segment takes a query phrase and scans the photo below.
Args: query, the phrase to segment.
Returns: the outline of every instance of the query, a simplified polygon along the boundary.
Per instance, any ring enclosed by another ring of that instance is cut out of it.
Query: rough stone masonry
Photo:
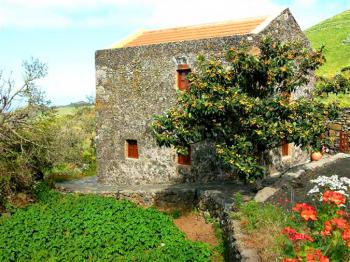
[[[228,175],[222,171],[219,160],[215,158],[214,149],[206,143],[191,146],[191,165],[179,164],[177,153],[172,149],[158,147],[153,139],[149,126],[154,115],[166,111],[175,101],[178,90],[177,85],[177,71],[182,64],[186,64],[190,69],[195,70],[196,66],[196,57],[201,54],[207,57],[212,56],[223,56],[229,48],[238,47],[244,40],[253,48],[264,35],[270,35],[281,40],[300,40],[308,46],[308,41],[290,12],[287,8],[274,17],[265,19],[258,27],[248,33],[202,39],[188,40],[172,42],[160,43],[108,49],[96,51],[96,97],[97,119],[97,171],[100,182],[121,185],[126,185],[162,183],[202,182],[227,179]],[[290,155],[281,158],[281,150],[277,149],[270,153],[271,159],[271,172],[276,171],[307,160],[307,155],[297,148],[290,145]],[[127,157],[131,150],[136,157]]]

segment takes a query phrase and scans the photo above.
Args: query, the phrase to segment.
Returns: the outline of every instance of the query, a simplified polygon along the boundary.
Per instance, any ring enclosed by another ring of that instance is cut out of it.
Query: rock
[[[258,192],[254,198],[255,201],[258,202],[264,202],[275,193],[279,190],[278,188],[270,187],[266,187],[264,188]]]

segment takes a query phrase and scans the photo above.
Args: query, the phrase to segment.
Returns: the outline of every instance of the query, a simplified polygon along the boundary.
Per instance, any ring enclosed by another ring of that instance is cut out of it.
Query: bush
[[[93,261],[210,261],[211,252],[207,244],[186,240],[184,234],[180,232],[172,222],[172,218],[151,208],[147,209],[141,208],[127,201],[117,201],[112,198],[107,198],[89,195],[85,196],[69,195],[52,197],[44,184],[37,186],[37,192],[40,199],[50,199],[48,204],[42,203],[33,205],[25,209],[16,211],[12,217],[0,220],[0,261],[82,261],[86,260]]]
[[[56,133],[53,145],[53,155],[52,168],[47,172],[55,181],[76,178],[83,176],[96,174],[96,151],[95,138],[96,134],[95,117],[95,108],[91,106],[85,106],[76,109],[68,114],[59,116],[55,124]]]

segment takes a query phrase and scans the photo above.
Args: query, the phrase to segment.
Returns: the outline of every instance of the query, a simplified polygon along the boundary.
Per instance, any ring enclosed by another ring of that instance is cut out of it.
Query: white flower
[[[318,193],[319,192],[319,188],[316,184],[307,194],[310,195],[311,194]]]
[[[320,188],[321,188],[323,192],[324,190],[329,189],[340,193],[348,197],[350,196],[346,193],[349,192],[350,184],[350,179],[346,177],[341,177],[340,179],[337,175],[333,175],[329,177],[325,176],[320,176],[313,180],[310,180],[311,183],[316,183],[316,185],[306,194],[311,195],[317,193],[321,192]],[[320,193],[321,195],[321,200],[319,201],[322,201],[322,194]]]

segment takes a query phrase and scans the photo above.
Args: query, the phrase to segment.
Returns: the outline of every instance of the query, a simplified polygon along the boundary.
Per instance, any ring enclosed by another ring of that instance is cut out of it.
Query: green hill
[[[319,75],[327,75],[325,76],[333,75],[337,72],[342,68],[350,65],[350,10],[346,10],[348,11],[343,12],[312,27],[306,30],[305,33],[309,39],[311,43],[313,48],[319,48],[324,44],[326,48],[325,51],[325,55],[327,60],[325,64],[318,72]]]

